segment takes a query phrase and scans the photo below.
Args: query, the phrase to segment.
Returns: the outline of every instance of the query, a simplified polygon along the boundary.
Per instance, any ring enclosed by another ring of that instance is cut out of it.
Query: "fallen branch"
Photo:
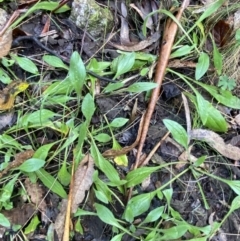
[[[159,85],[153,90],[152,94],[144,120],[144,124],[139,143],[138,150],[134,167],[135,170],[137,168],[139,163],[142,151],[146,138],[151,118],[157,102],[160,90],[165,73],[168,63],[171,52],[172,46],[173,45],[178,26],[175,22],[170,19],[168,19],[163,37],[161,49],[160,51],[158,63],[156,68],[155,77],[155,82]],[[184,0],[175,18],[179,21],[185,9],[189,4],[189,0]],[[131,189],[129,192],[128,199],[130,199],[131,195]]]

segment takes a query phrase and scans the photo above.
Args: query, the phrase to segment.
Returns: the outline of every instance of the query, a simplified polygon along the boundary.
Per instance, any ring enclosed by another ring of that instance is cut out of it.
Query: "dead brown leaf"
[[[196,129],[191,131],[191,137],[189,138],[193,139],[206,142],[209,145],[214,149],[224,156],[235,161],[236,161],[240,160],[240,148],[234,146],[230,144],[226,144],[222,138],[219,135],[212,131],[201,129]]]
[[[160,37],[160,35],[157,31],[156,33],[149,37],[145,40],[141,41],[138,43],[134,44],[131,46],[127,46],[121,45],[111,42],[109,42],[109,44],[118,49],[124,51],[130,52],[135,51],[139,51],[144,49],[156,42]]]
[[[30,198],[32,203],[36,205],[39,210],[40,210],[42,215],[41,214],[41,219],[44,223],[48,223],[49,220],[47,218],[46,211],[47,205],[44,198],[44,192],[41,186],[37,183],[32,183],[28,177],[24,182],[26,190]]]
[[[57,234],[58,238],[59,241],[61,241],[63,236],[64,231],[64,227],[66,215],[67,206],[68,202],[68,200],[64,199],[63,199],[60,205],[60,212],[57,217],[54,224],[54,228]]]
[[[0,172],[0,178],[1,178],[9,172],[10,170],[19,166],[25,161],[28,159],[29,159],[33,156],[34,152],[33,150],[27,150],[22,152],[21,152],[15,155],[15,159],[10,163],[9,164],[4,170]]]
[[[93,182],[94,164],[93,158],[92,158],[89,154],[84,157],[74,174],[72,201],[71,212],[74,213],[76,212],[79,205],[83,200],[85,197],[85,192],[90,189],[91,186]]]
[[[12,29],[8,28],[0,37],[0,58],[1,58],[7,55],[9,52],[11,48],[12,42]],[[0,33],[5,26],[8,21],[8,15],[6,11],[2,9],[0,9]]]

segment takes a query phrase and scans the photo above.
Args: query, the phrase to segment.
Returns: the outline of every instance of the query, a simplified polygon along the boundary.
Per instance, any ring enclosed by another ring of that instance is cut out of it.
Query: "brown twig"
[[[141,134],[141,138],[139,143],[138,150],[134,167],[135,170],[137,168],[139,163],[142,151],[144,145],[148,130],[150,122],[159,94],[162,82],[165,75],[165,71],[167,67],[172,47],[174,41],[178,26],[175,22],[169,19],[168,20],[163,37],[161,49],[160,51],[158,63],[156,69],[155,78],[155,82],[159,85],[153,90],[152,94],[144,120],[144,126]],[[185,9],[189,4],[189,0],[184,0],[175,18],[179,21]],[[129,200],[131,196],[131,190],[129,191],[128,200]]]

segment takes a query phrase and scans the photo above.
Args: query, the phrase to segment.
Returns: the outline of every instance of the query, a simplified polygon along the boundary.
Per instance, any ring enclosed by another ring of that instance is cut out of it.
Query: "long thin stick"
[[[136,160],[134,167],[134,169],[136,169],[140,160],[141,155],[144,143],[145,143],[146,138],[151,118],[157,102],[159,94],[163,79],[165,75],[165,71],[167,67],[168,61],[171,53],[172,45],[173,45],[178,26],[175,22],[169,19],[165,31],[162,42],[162,44],[159,56],[159,60],[156,69],[155,78],[155,82],[159,85],[153,90],[152,94],[144,120],[144,126],[141,134],[141,138],[139,144]],[[189,4],[189,0],[184,0],[176,16],[177,21],[178,19],[179,21],[185,9]]]

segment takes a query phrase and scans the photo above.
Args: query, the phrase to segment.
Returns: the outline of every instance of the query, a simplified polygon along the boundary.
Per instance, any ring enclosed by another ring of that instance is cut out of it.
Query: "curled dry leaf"
[[[151,36],[149,37],[145,40],[138,42],[140,43],[134,44],[131,46],[125,46],[121,45],[111,42],[109,42],[109,44],[118,49],[124,51],[130,52],[135,51],[139,51],[144,49],[156,42],[160,37],[160,34],[157,32],[155,33]]]
[[[201,129],[196,129],[191,131],[191,137],[189,138],[205,142],[217,151],[222,155],[226,157],[235,161],[236,161],[240,160],[240,148],[234,146],[230,144],[225,144],[224,140],[217,134],[215,132],[207,130]]]
[[[85,196],[85,191],[89,190],[93,182],[94,164],[93,158],[92,158],[89,154],[84,157],[74,174],[73,188],[72,193],[72,206],[71,208],[73,214],[77,211],[78,206],[83,200]]]
[[[8,28],[0,37],[0,58],[1,58],[5,56],[8,54],[11,48],[12,42],[12,29]],[[8,20],[8,15],[6,11],[0,8],[0,31],[4,28]]]

